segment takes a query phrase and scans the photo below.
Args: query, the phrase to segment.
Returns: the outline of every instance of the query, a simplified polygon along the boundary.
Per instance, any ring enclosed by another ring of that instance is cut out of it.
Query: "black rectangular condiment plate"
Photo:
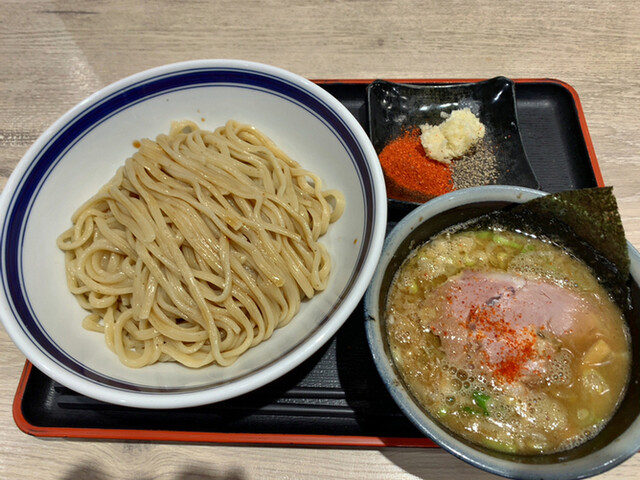
[[[226,402],[179,410],[143,410],[107,404],[79,395],[55,382],[27,362],[15,398],[13,411],[16,424],[26,433],[43,437],[130,439],[165,441],[302,445],[381,446],[435,446],[432,442],[422,436],[397,408],[379,378],[371,359],[364,331],[363,308],[359,305],[332,341],[295,370],[278,380],[256,391]],[[546,80],[516,80],[516,99],[521,135],[527,155],[543,190],[551,192],[604,185],[602,179],[577,94],[569,85],[559,81]],[[323,81],[317,82],[342,102],[367,129],[366,81]],[[408,210],[389,205],[389,227],[398,221]],[[463,81],[410,80],[406,83],[459,83]]]

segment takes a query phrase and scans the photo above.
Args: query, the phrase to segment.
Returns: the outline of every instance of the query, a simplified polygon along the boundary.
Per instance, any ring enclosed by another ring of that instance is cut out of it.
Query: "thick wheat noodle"
[[[329,253],[317,240],[344,211],[344,196],[337,190],[325,190],[319,177],[299,166],[254,127],[232,121],[212,132],[201,130],[191,122],[174,123],[169,135],[159,135],[155,141],[143,139],[138,150],[102,189],[72,215],[73,226],[58,237],[58,247],[64,250],[68,287],[88,313],[82,324],[86,328],[104,333],[106,344],[126,366],[140,367],[160,361],[175,361],[194,368],[210,364],[229,365],[248,349],[271,337],[275,329],[288,323],[297,312],[301,301],[326,288],[331,268]]]

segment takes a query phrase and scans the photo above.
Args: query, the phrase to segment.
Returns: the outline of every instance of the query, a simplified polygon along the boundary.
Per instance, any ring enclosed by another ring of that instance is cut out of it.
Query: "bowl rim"
[[[474,187],[445,194],[417,207],[400,221],[387,236],[377,270],[365,295],[365,330],[373,360],[385,386],[400,409],[419,430],[454,456],[478,468],[497,475],[528,480],[544,479],[565,480],[588,477],[602,473],[622,463],[640,449],[640,416],[614,441],[599,450],[580,458],[552,464],[525,464],[495,457],[470,446],[451,435],[437,422],[426,415],[403,388],[398,388],[402,383],[385,351],[386,340],[382,337],[380,329],[381,321],[376,313],[380,309],[379,296],[383,276],[396,250],[407,235],[421,224],[438,214],[459,206],[488,201],[501,201],[522,203],[549,194],[543,191],[519,186],[494,185]],[[631,264],[631,275],[640,283],[640,254],[631,243],[627,241]]]
[[[213,71],[217,69],[236,69],[272,77],[316,98],[342,122],[359,150],[369,171],[372,208],[375,214],[372,222],[368,249],[362,253],[363,262],[359,272],[354,272],[354,280],[341,305],[331,313],[329,320],[319,325],[316,330],[286,356],[281,358],[260,370],[259,375],[251,373],[238,380],[228,382],[221,386],[205,387],[184,392],[164,393],[114,389],[110,386],[91,382],[77,373],[66,370],[38,349],[20,326],[21,320],[15,316],[7,298],[7,284],[4,248],[1,256],[2,263],[0,284],[3,288],[0,298],[0,319],[13,342],[34,365],[52,379],[81,394],[110,403],[126,406],[151,409],[189,407],[222,401],[256,389],[287,373],[308,358],[330,339],[358,305],[375,271],[376,262],[382,250],[386,226],[387,207],[384,180],[373,146],[361,125],[345,106],[323,88],[304,77],[281,68],[261,63],[234,59],[201,59],[163,65],[145,70],[116,81],[100,89],[71,108],[46,129],[30,147],[15,167],[0,195],[0,221],[3,231],[7,216],[13,213],[13,199],[23,177],[28,174],[38,155],[69,121],[122,89],[148,81],[153,78],[186,70],[196,70]]]

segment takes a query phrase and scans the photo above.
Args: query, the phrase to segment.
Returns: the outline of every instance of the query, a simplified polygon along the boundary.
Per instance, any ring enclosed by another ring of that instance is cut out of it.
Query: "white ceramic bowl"
[[[235,60],[202,60],[163,66],[131,76],[106,87],[67,112],[39,138],[22,159],[6,184],[0,201],[2,293],[0,299],[0,317],[11,338],[33,364],[54,380],[84,395],[117,404],[149,408],[175,408],[222,401],[260,387],[294,368],[330,339],[360,301],[373,274],[382,248],[386,225],[386,195],[383,177],[375,152],[365,132],[346,108],[326,91],[302,77],[271,66]],[[332,255],[333,266],[329,288],[303,305],[291,324],[276,331],[272,338],[246,353],[230,367],[209,366],[195,371],[170,362],[133,370],[122,365],[106,347],[102,335],[86,331],[80,326],[85,313],[66,287],[63,256],[56,246],[56,237],[69,226],[72,212],[112,177],[118,167],[134,152],[132,141],[168,132],[172,120],[191,119],[207,129],[214,129],[231,119],[254,125],[303,166],[318,173],[328,187],[340,189],[346,195],[347,207],[343,216],[322,239]]]
[[[495,474],[517,479],[550,479],[557,480],[583,478],[601,473],[624,461],[640,449],[640,337],[640,254],[632,245],[628,245],[631,267],[630,284],[634,309],[626,313],[632,341],[632,369],[630,385],[614,417],[596,437],[578,447],[568,451],[550,455],[526,456],[496,452],[476,445],[451,432],[422,409],[405,387],[390,355],[386,334],[384,311],[388,290],[397,269],[412,250],[445,228],[514,203],[521,203],[546,194],[540,191],[516,186],[484,186],[461,190],[441,196],[418,207],[397,224],[387,237],[377,271],[365,296],[366,332],[374,361],[384,383],[399,407],[418,429],[452,454],[475,466]]]

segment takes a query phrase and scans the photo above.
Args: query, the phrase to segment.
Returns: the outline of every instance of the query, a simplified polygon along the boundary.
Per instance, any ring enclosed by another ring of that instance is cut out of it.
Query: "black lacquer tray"
[[[43,437],[63,437],[223,443],[238,443],[302,445],[381,446],[435,446],[432,442],[419,433],[397,408],[379,378],[371,358],[365,336],[363,307],[359,305],[332,341],[295,370],[278,380],[254,392],[229,401],[200,407],[175,410],[141,410],[102,403],[78,394],[56,383],[27,362],[14,401],[14,417],[17,424],[26,433]],[[521,137],[529,160],[542,189],[551,192],[604,185],[602,179],[577,94],[569,85],[555,80],[515,80],[516,104]],[[367,80],[324,80],[316,82],[345,104],[368,131]],[[389,208],[389,228],[413,207],[390,201]],[[470,80],[402,80],[403,83],[430,84],[462,83]]]

